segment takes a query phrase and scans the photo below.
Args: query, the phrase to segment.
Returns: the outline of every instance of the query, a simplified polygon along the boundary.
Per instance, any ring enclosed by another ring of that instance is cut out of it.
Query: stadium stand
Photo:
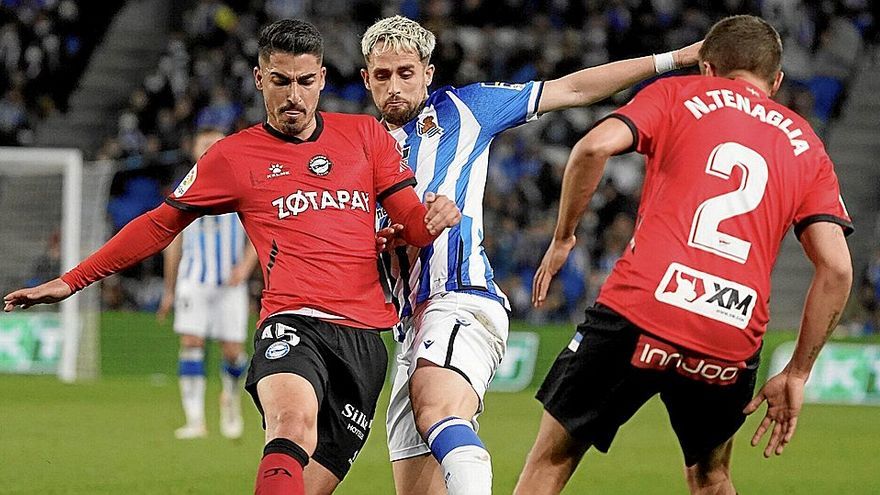
[[[719,18],[734,13],[759,14],[773,22],[785,38],[787,83],[779,98],[823,129],[836,119],[845,132],[828,132],[830,148],[841,169],[858,166],[852,140],[870,141],[876,113],[846,102],[874,89],[863,45],[877,37],[874,5],[864,0],[826,2],[803,0],[726,1],[690,0],[603,2],[561,2],[410,0],[395,2],[197,0],[188,2],[142,0],[127,3],[117,15],[71,103],[71,114],[79,112],[75,122],[61,120],[45,127],[50,135],[64,122],[91,132],[80,138],[92,157],[116,160],[124,172],[114,183],[110,214],[117,228],[128,218],[149,209],[188,165],[180,161],[191,130],[202,125],[233,131],[258,121],[263,105],[251,81],[258,25],[279,17],[302,17],[315,22],[326,35],[328,83],[321,100],[324,110],[375,113],[357,72],[363,64],[358,50],[360,33],[377,17],[399,12],[419,20],[439,35],[433,63],[437,66],[434,87],[484,80],[521,81],[550,78],[607,61],[671,49],[695,41]],[[579,318],[580,310],[596,293],[630,234],[641,181],[641,160],[634,156],[619,157],[610,164],[608,175],[579,236],[584,242],[566,267],[545,312],[531,312],[528,303],[531,277],[555,222],[555,200],[569,147],[595,120],[630,96],[624,94],[603,104],[549,116],[496,140],[486,195],[486,224],[491,226],[486,245],[501,283],[513,300],[514,316],[537,321]],[[780,268],[793,273],[774,296],[799,303],[794,287],[804,287],[795,246],[786,246]],[[876,211],[876,205],[862,203],[858,175],[840,171],[850,204]],[[133,27],[149,10],[156,15],[154,25]],[[115,66],[119,57],[131,61],[128,73]],[[157,272],[155,266],[136,271],[138,278]],[[97,117],[115,107],[117,118]],[[877,153],[866,141],[864,153]],[[792,312],[785,322],[798,319]]]

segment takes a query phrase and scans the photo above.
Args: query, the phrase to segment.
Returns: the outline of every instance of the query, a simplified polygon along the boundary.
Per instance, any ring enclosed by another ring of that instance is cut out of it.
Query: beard
[[[383,108],[382,116],[385,121],[393,125],[400,127],[406,124],[418,116],[424,105],[423,101],[420,105],[407,105],[403,107],[398,107],[393,109]]]

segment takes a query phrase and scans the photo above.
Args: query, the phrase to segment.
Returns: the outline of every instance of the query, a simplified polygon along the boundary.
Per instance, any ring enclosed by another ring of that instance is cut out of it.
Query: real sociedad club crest
[[[332,167],[332,162],[326,156],[322,155],[317,155],[312,158],[309,162],[308,167],[311,172],[319,176],[325,176],[329,174]]]
[[[431,115],[427,115],[420,120],[417,127],[419,136],[431,138],[432,137],[440,135],[444,132],[444,128],[439,125],[435,120],[436,117]]]

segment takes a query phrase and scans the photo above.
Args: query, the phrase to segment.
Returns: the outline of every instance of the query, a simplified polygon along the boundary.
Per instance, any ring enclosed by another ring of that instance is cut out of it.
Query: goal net
[[[113,167],[108,161],[83,165],[81,151],[72,149],[0,148],[0,209],[4,217],[0,224],[0,290],[4,294],[17,288],[36,285],[55,277],[75,266],[81,259],[99,247],[106,238],[106,207]],[[98,377],[100,360],[99,343],[100,289],[96,284],[57,305],[37,306],[26,310],[0,315],[0,373],[57,373],[62,381],[90,380]]]

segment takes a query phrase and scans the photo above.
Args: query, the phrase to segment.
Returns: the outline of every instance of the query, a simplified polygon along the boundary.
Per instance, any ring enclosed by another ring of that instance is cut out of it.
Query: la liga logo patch
[[[309,171],[313,173],[318,176],[327,176],[330,172],[332,167],[332,163],[329,158],[323,155],[317,155],[310,159],[308,166]]]
[[[197,164],[192,167],[192,168],[188,173],[183,179],[174,191],[173,195],[176,197],[181,197],[191,186],[195,182],[197,175]]]

